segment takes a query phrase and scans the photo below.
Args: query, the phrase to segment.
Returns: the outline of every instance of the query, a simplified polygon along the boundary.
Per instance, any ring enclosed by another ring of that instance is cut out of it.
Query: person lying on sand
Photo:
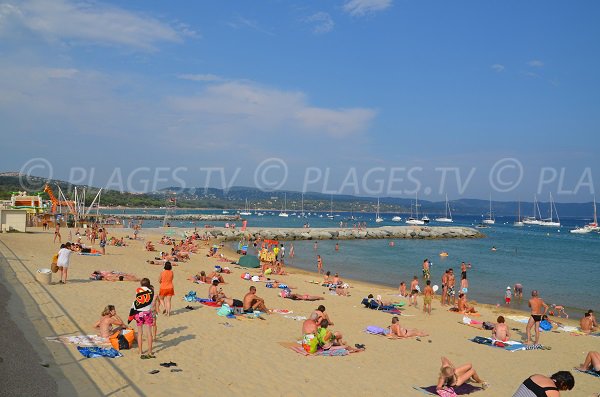
[[[221,305],[223,304],[227,304],[229,306],[233,308],[243,308],[243,302],[240,300],[233,298],[229,298],[223,297],[218,300],[217,303]]]
[[[117,331],[125,328],[125,324],[116,313],[115,305],[107,305],[101,314],[101,318],[95,323],[94,327],[99,329],[98,336],[109,339],[108,338]],[[113,326],[117,326],[114,329]]]
[[[483,381],[476,372],[471,363],[463,364],[462,366],[456,367],[445,357],[441,357],[442,364],[437,385],[438,395],[440,390],[445,390],[463,385],[463,384],[471,379],[477,383],[481,383],[482,389],[487,389],[488,385],[487,382]]]
[[[590,370],[596,372],[600,377],[600,352],[595,351],[588,352],[584,363],[580,365],[577,369],[581,371],[586,371]]]
[[[288,289],[283,289],[280,293],[281,297],[290,299],[295,300],[302,300],[309,301],[324,300],[324,298],[319,296],[314,296],[306,294],[301,294],[293,293]]]
[[[395,339],[412,337],[417,336],[428,336],[428,333],[426,331],[415,329],[406,329],[401,327],[398,316],[394,316],[392,319],[392,323],[390,327],[389,326],[390,332],[386,336],[391,339]]]

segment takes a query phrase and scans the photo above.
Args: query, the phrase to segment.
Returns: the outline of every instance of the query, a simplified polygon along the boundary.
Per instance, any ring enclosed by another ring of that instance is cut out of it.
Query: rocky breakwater
[[[364,239],[454,239],[481,238],[486,236],[475,229],[466,227],[422,226],[383,226],[385,227],[362,229],[363,230],[336,228],[250,228],[245,231],[238,229],[212,228],[203,231],[217,239],[225,241],[238,240],[243,238],[250,239],[263,239],[289,241],[296,240],[341,240]]]

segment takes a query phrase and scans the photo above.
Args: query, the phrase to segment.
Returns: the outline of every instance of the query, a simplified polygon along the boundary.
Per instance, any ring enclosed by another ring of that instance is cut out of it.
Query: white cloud
[[[47,72],[48,77],[53,78],[59,79],[66,78],[71,78],[75,76],[79,71],[77,69],[71,68],[67,68],[69,69],[48,69]]]
[[[208,82],[222,81],[224,79],[216,75],[210,74],[181,74],[177,76],[180,79],[195,81]]]
[[[335,24],[331,17],[328,13],[324,12],[318,12],[306,18],[306,21],[313,24],[313,33],[320,34],[327,33],[334,29]]]
[[[533,72],[528,71],[525,71],[521,72],[522,75],[529,78],[534,78],[536,79],[542,77],[538,74]]]
[[[382,11],[388,8],[392,5],[392,0],[349,0],[343,5],[343,10],[353,16],[362,16],[379,11]]]
[[[544,63],[542,61],[538,60],[532,60],[527,63],[527,64],[532,67],[538,67],[540,68],[544,66]]]
[[[505,70],[505,66],[500,64],[493,64],[492,66],[491,64],[491,69],[499,73],[504,71]]]
[[[181,115],[180,119],[186,120],[187,128],[214,133],[218,131],[220,137],[241,138],[246,134],[279,135],[283,130],[288,133],[324,134],[334,137],[354,135],[365,131],[376,113],[373,109],[357,108],[336,110],[309,106],[305,95],[300,92],[293,92],[264,87],[253,83],[236,81],[209,86],[199,95],[189,96],[170,97],[167,102],[170,108]]]
[[[0,10],[0,22],[9,20],[12,28],[20,27],[36,33],[48,40],[70,41],[87,44],[91,43],[105,45],[118,45],[148,50],[153,49],[158,42],[180,42],[183,36],[193,36],[197,34],[181,23],[177,29],[152,17],[137,14],[117,7],[85,2],[74,3],[66,0],[54,0],[50,1],[36,0],[30,0],[17,5],[3,4]],[[5,24],[5,32],[8,24]]]

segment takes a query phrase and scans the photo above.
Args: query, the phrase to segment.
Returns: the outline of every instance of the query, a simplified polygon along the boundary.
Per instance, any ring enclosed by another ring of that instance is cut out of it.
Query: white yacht
[[[487,219],[482,220],[482,223],[488,225],[495,224],[495,220],[493,216],[492,208],[492,204],[491,193],[490,196],[490,207],[488,217]]]
[[[552,227],[559,227],[561,226],[555,204],[552,197],[552,195],[550,192],[550,204],[549,202],[550,210],[550,217],[546,219],[542,219],[541,221],[541,225],[543,226]],[[556,222],[554,219],[552,214],[556,213]]]
[[[241,211],[239,215],[246,216],[252,215],[252,214],[249,209],[248,205],[248,201],[249,200],[245,199],[245,206],[244,211]]]
[[[384,221],[384,219],[380,217],[379,206],[379,197],[377,200],[377,206],[375,220],[376,223],[380,223]]]
[[[287,196],[285,192],[284,195],[284,204],[283,211],[278,214],[279,217],[289,217],[289,215],[286,210],[287,200]]]
[[[524,222],[521,219],[520,204],[520,200],[518,203],[518,216],[517,220],[513,223],[513,226],[518,227],[522,227],[524,226]]]
[[[399,216],[395,216],[390,219],[394,222],[398,222],[402,221],[402,218]]]
[[[448,200],[447,194],[446,193],[445,212],[445,216],[436,218],[435,219],[436,222],[448,223],[452,223],[453,221],[451,211]]]
[[[413,225],[424,225],[425,223],[423,220],[419,219],[418,214],[418,205],[419,207],[417,193],[415,196],[415,206],[414,204],[415,210],[415,215],[413,218],[413,210],[412,212],[413,207],[411,203],[411,215],[405,222],[406,224]]]
[[[594,209],[593,222],[587,224],[582,227],[579,227],[570,231],[571,233],[580,234],[586,234],[592,232],[600,232],[600,228],[598,224],[595,198],[594,196],[593,209]]]

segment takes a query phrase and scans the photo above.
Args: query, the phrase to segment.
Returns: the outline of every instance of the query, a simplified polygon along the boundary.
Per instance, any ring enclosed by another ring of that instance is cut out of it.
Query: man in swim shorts
[[[425,280],[429,280],[430,278],[430,268],[428,259],[426,258],[423,262],[422,266],[423,278]]]
[[[256,310],[259,310],[263,312],[270,313],[269,309],[266,308],[265,304],[264,299],[257,296],[256,293],[256,287],[251,286],[248,293],[245,296],[243,300],[243,306],[244,312],[248,313],[252,313]]]
[[[450,304],[454,306],[456,302],[455,291],[455,278],[454,273],[452,268],[448,270],[447,285],[447,290],[448,304]]]
[[[531,344],[531,328],[534,327],[535,329],[535,342],[536,346],[539,342],[539,326],[543,315],[545,315],[548,310],[548,306],[538,295],[538,291],[533,289],[532,294],[532,298],[530,299],[528,304],[531,309],[531,316],[526,326],[527,340],[526,344]]]

